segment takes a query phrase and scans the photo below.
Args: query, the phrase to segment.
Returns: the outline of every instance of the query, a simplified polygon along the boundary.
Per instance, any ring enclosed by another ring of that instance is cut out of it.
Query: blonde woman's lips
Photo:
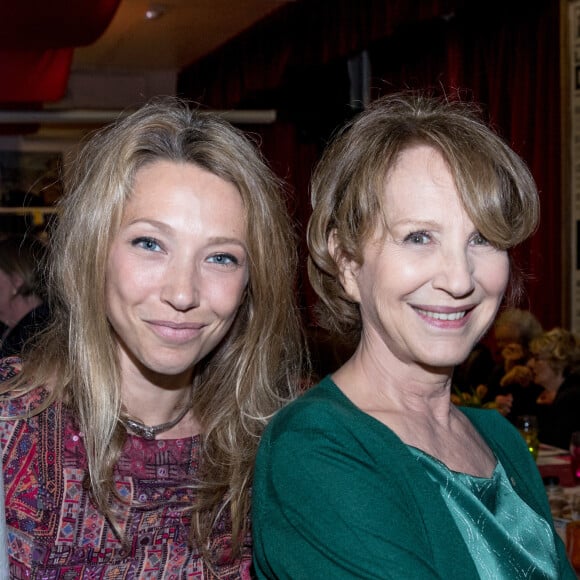
[[[155,334],[161,338],[173,342],[187,342],[195,338],[200,335],[201,331],[205,324],[199,323],[180,323],[169,321],[151,320],[153,321],[148,321],[148,324]]]

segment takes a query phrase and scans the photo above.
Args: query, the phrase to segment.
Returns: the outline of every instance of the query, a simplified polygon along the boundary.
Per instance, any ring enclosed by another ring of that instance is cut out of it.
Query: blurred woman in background
[[[5,326],[0,345],[0,358],[21,353],[27,341],[47,325],[50,317],[49,307],[46,298],[46,290],[42,274],[42,270],[45,253],[44,243],[36,237],[25,235],[11,235],[0,239],[0,320]]]
[[[565,449],[569,449],[571,434],[575,431],[580,431],[580,348],[575,334],[563,328],[556,327],[532,340],[530,345],[531,357],[527,364],[532,373],[534,382],[543,388],[537,399],[536,409],[531,412],[538,416],[539,442]]]

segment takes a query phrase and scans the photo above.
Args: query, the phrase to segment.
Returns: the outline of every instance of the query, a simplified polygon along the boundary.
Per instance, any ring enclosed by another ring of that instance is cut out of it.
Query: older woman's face
[[[360,305],[363,327],[363,342],[387,363],[394,357],[408,364],[418,364],[424,367],[451,367],[463,361],[494,319],[508,281],[509,267],[507,253],[491,246],[477,231],[462,206],[452,177],[441,155],[432,147],[420,145],[405,150],[387,180],[383,198],[388,232],[379,226],[375,235],[364,247],[362,267],[348,263],[343,273],[345,289]]]
[[[192,164],[158,161],[139,170],[136,175],[134,189],[125,208],[120,228],[113,240],[109,256],[106,279],[106,296],[108,317],[120,345],[123,373],[147,370],[164,375],[188,375],[195,364],[217,346],[231,326],[240,305],[248,279],[248,259],[246,245],[246,222],[244,206],[238,190],[230,183]]]

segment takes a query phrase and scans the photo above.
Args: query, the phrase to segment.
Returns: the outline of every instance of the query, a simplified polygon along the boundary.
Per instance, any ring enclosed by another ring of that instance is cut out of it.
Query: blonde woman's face
[[[161,375],[182,376],[186,381],[194,365],[215,348],[230,328],[241,303],[248,280],[248,259],[246,245],[246,218],[241,196],[233,185],[193,164],[159,161],[142,168],[136,174],[133,191],[124,210],[120,228],[112,242],[106,276],[106,296],[108,317],[120,346],[122,373],[153,371]]]
[[[419,145],[404,151],[386,182],[383,203],[388,231],[379,230],[363,249],[363,265],[350,264],[343,272],[345,289],[360,306],[363,329],[363,347],[373,352],[372,359],[388,365],[397,360],[406,364],[447,369],[463,361],[494,319],[507,285],[509,270],[508,254],[490,245],[479,233],[463,208],[451,174],[440,153],[429,146]]]

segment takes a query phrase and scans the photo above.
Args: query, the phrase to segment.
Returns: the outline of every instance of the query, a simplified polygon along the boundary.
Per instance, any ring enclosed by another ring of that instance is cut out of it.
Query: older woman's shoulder
[[[483,409],[466,407],[460,409],[467,417],[492,448],[504,447],[512,443],[516,443],[520,444],[523,440],[516,428],[511,422],[495,409]]]

